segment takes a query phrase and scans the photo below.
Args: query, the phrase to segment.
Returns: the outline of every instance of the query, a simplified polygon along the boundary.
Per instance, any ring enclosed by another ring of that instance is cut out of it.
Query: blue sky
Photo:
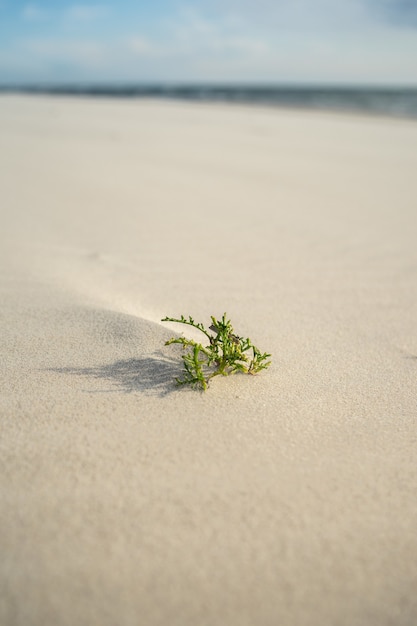
[[[239,82],[381,84],[417,84],[417,0],[118,0],[77,2],[64,0],[26,2],[19,0],[0,0],[0,83],[21,82],[47,82],[51,83],[120,81],[151,82]]]

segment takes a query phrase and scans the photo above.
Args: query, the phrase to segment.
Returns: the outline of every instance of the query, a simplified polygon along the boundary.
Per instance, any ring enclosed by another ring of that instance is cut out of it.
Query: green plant
[[[176,378],[176,384],[181,385],[189,385],[206,390],[211,379],[219,375],[225,376],[239,372],[250,374],[255,374],[269,366],[271,362],[269,358],[270,354],[260,352],[257,347],[253,345],[250,339],[240,337],[235,334],[232,326],[225,313],[219,321],[211,316],[212,323],[208,330],[200,323],[195,322],[191,316],[187,318],[181,315],[180,319],[165,317],[161,322],[174,322],[191,326],[200,331],[208,339],[208,344],[204,346],[196,341],[182,337],[174,337],[168,340],[164,345],[179,344],[185,349],[182,358],[185,371],[182,378]]]

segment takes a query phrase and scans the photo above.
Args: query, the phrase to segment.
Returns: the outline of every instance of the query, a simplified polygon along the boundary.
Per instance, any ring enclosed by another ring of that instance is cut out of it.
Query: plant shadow
[[[66,374],[108,381],[112,383],[112,389],[88,390],[89,393],[107,393],[119,391],[126,393],[140,392],[163,397],[176,390],[174,379],[181,374],[181,362],[177,359],[168,357],[160,351],[145,357],[120,360],[107,364],[95,367],[72,367],[56,368],[49,370],[62,374]]]

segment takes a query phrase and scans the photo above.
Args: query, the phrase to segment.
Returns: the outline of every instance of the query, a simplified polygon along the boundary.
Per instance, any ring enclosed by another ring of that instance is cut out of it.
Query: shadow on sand
[[[178,359],[166,357],[163,353],[158,353],[140,358],[134,358],[126,360],[120,360],[113,363],[95,367],[81,368],[72,367],[56,368],[49,370],[62,374],[74,375],[109,381],[112,385],[112,389],[88,390],[89,393],[101,393],[121,391],[125,393],[140,392],[152,395],[164,396],[176,390],[174,379],[181,374],[181,363]]]

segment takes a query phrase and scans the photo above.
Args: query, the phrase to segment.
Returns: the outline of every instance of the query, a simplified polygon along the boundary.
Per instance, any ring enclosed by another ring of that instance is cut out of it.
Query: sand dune
[[[416,427],[417,401],[416,271],[417,124],[410,121],[244,107],[152,102],[4,96],[0,98],[0,187],[2,226],[0,234],[1,352],[1,442],[0,623],[7,625],[201,625],[410,626],[417,622],[417,512]],[[204,322],[227,311],[239,332],[273,354],[273,366],[260,376],[216,379],[206,394],[173,387],[180,365],[179,352],[163,344],[179,328],[159,321],[166,315],[190,314]]]

